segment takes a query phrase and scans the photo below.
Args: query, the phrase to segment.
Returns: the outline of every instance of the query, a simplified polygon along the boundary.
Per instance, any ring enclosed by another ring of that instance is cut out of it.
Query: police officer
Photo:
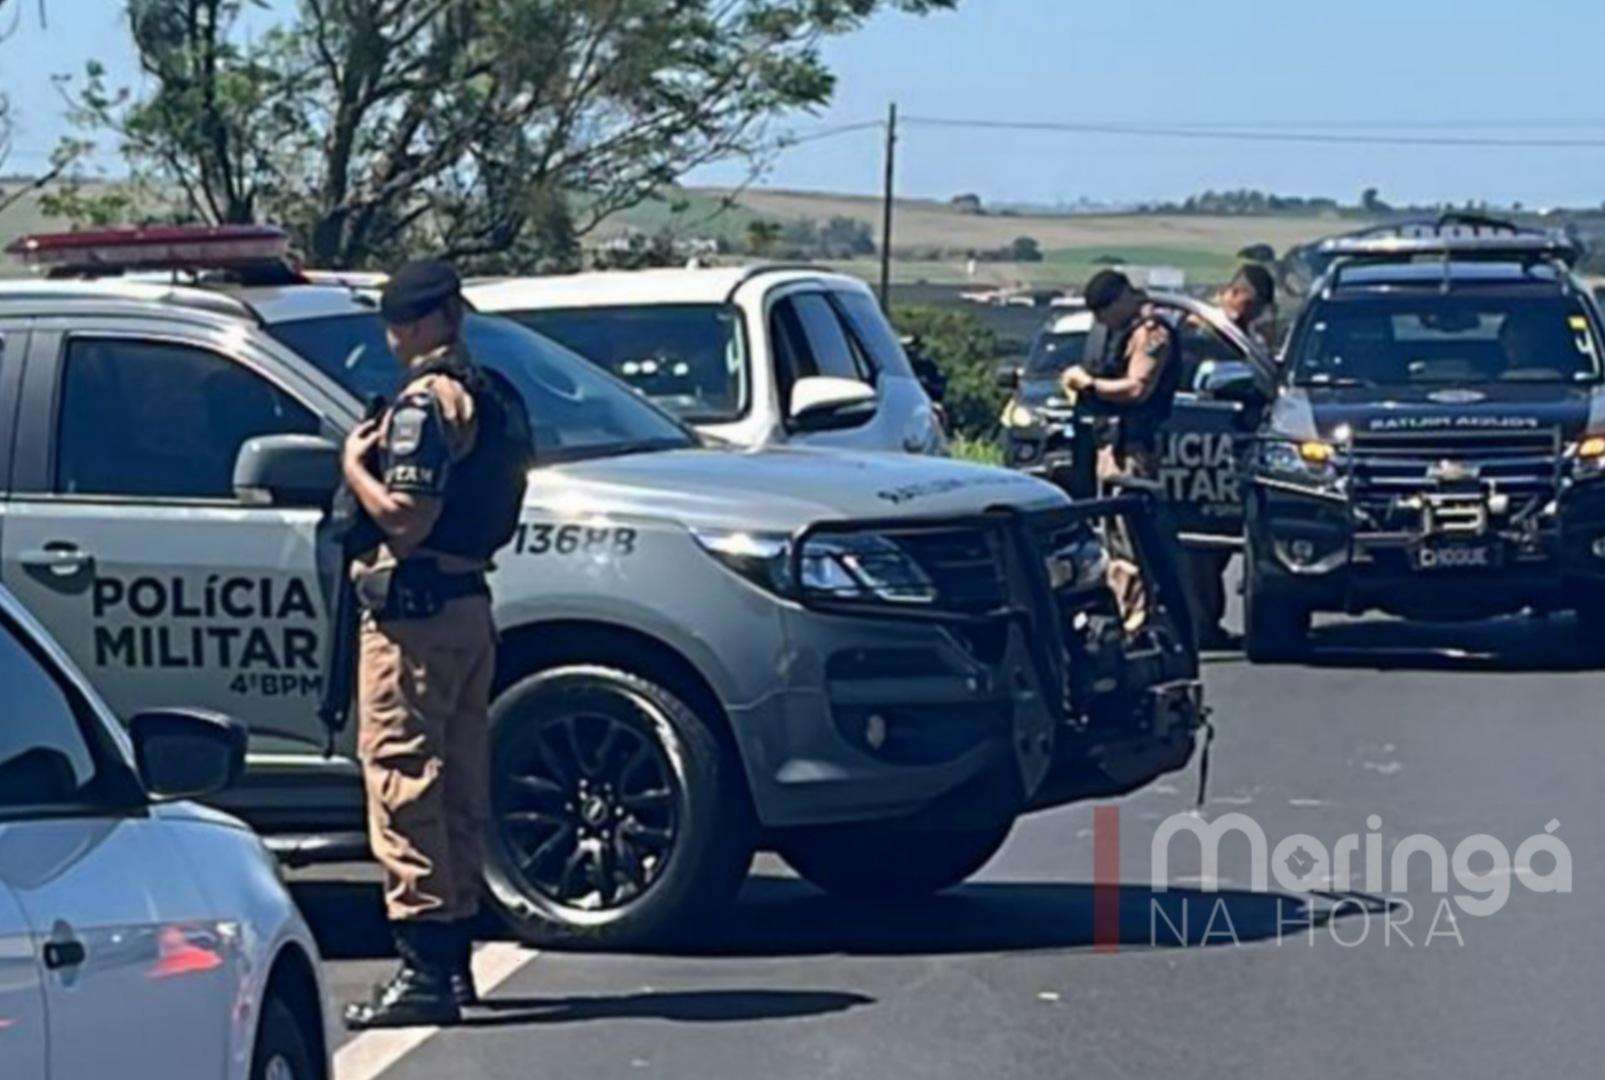
[[[1249,263],[1241,266],[1227,286],[1216,296],[1216,304],[1244,334],[1269,346],[1266,335],[1260,332],[1259,321],[1275,305],[1275,281],[1270,272],[1262,265]]]
[[[1186,562],[1198,643],[1205,648],[1231,648],[1237,640],[1223,624],[1226,607],[1225,575],[1232,555],[1228,550],[1198,548],[1186,551]],[[1266,268],[1257,264],[1242,265],[1228,284],[1215,298],[1215,302],[1230,321],[1252,340],[1257,339],[1268,346],[1266,335],[1260,332],[1260,319],[1275,306],[1275,280]]]
[[[1157,491],[1160,428],[1169,417],[1182,368],[1177,334],[1122,273],[1108,269],[1095,274],[1083,289],[1086,305],[1108,335],[1095,373],[1078,364],[1067,368],[1060,379],[1066,392],[1112,419],[1100,439],[1095,470],[1100,486],[1146,487]],[[1128,632],[1139,630],[1147,620],[1148,599],[1136,562],[1136,552],[1128,531],[1118,523],[1109,530],[1110,579]]]
[[[458,275],[445,262],[421,261],[405,265],[390,279],[380,301],[391,350],[404,369],[401,391],[386,411],[356,428],[346,441],[342,470],[350,493],[383,539],[350,569],[362,611],[358,663],[359,754],[367,790],[370,845],[384,872],[386,911],[402,962],[399,972],[367,1002],[347,1007],[350,1028],[452,1024],[475,998],[470,968],[471,928],[480,899],[483,831],[487,815],[487,713],[496,644],[486,574],[492,553],[506,540],[522,500],[528,420],[470,357],[461,342],[464,308]]]

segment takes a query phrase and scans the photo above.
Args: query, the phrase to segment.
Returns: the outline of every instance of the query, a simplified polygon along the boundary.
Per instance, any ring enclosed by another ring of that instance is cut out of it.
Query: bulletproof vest
[[[429,550],[484,561],[511,540],[519,521],[527,485],[527,474],[534,464],[534,446],[527,410],[519,392],[504,376],[484,368],[456,351],[416,366],[407,373],[410,380],[438,373],[462,383],[474,400],[477,431],[473,446],[466,456],[453,462],[447,476],[441,515],[420,546]]]
[[[1157,383],[1148,397],[1141,404],[1129,405],[1101,400],[1100,404],[1111,414],[1120,418],[1122,440],[1150,442],[1157,438],[1159,428],[1170,418],[1175,395],[1180,383],[1183,366],[1178,328],[1160,315],[1141,314],[1109,337],[1096,375],[1117,378],[1127,375],[1128,362],[1127,353],[1131,339],[1139,328],[1151,322],[1159,322],[1170,330],[1169,345],[1161,367]]]

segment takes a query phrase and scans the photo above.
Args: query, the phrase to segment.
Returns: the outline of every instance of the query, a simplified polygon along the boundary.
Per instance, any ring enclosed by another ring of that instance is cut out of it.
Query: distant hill
[[[1314,239],[1365,224],[1350,217],[1165,214],[1050,214],[979,213],[935,200],[903,199],[894,206],[894,274],[899,281],[959,282],[968,280],[965,252],[1003,250],[1019,237],[1032,237],[1046,256],[1041,263],[981,262],[973,280],[994,283],[1068,284],[1080,282],[1100,266],[1116,261],[1181,268],[1193,283],[1223,281],[1237,264],[1236,252],[1252,244],[1268,244],[1279,252]],[[602,238],[630,231],[653,232],[667,228],[679,235],[721,239],[740,248],[750,222],[760,219],[783,223],[803,219],[822,222],[837,215],[867,222],[879,236],[881,202],[873,196],[767,189],[693,188],[616,216],[597,232]],[[876,272],[873,260],[858,260],[844,267],[869,276]]]
[[[1077,285],[1099,267],[1116,261],[1176,267],[1186,272],[1190,285],[1223,281],[1237,264],[1236,252],[1251,244],[1268,244],[1280,253],[1294,245],[1363,224],[1351,218],[1292,216],[1120,214],[976,213],[938,200],[904,199],[895,205],[894,276],[900,282]],[[838,215],[867,223],[879,237],[881,205],[874,196],[767,189],[684,188],[615,216],[590,235],[586,242],[595,246],[629,232],[653,234],[666,229],[681,238],[717,239],[734,251],[746,250],[748,228],[755,220],[824,222]],[[32,197],[0,215],[0,247],[26,232],[64,226],[45,217]],[[965,253],[1004,250],[1019,236],[1034,239],[1044,256],[1041,262],[981,261],[970,278]],[[871,279],[879,272],[875,258],[865,258],[837,265]],[[0,258],[0,277],[22,272],[15,262]]]

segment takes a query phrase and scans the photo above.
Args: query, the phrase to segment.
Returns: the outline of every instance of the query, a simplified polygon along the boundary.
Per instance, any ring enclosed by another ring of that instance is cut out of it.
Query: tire
[[[251,1080],[321,1080],[321,1074],[309,1048],[312,1043],[295,1013],[281,997],[269,996],[264,1004],[252,1057]]]
[[[902,831],[851,826],[839,826],[801,831],[786,838],[779,849],[782,856],[803,879],[829,893],[843,897],[881,899],[924,896],[956,886],[981,869],[996,854],[1006,840],[1012,826],[1012,822],[987,830]]]
[[[1311,614],[1307,608],[1267,587],[1256,567],[1250,549],[1248,571],[1246,575],[1244,603],[1244,649],[1249,662],[1262,664],[1290,662],[1298,659],[1307,653]]]
[[[755,827],[738,760],[710,723],[664,686],[620,670],[596,666],[562,666],[530,675],[508,687],[493,704],[490,717],[491,805],[485,872],[491,900],[519,938],[534,945],[613,949],[656,943],[690,932],[728,904],[745,878],[754,851]]]

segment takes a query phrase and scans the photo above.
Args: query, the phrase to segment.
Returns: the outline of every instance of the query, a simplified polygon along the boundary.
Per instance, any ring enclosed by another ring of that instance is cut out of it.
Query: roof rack
[[[755,263],[744,267],[736,282],[727,290],[725,304],[733,302],[736,293],[747,284],[759,277],[772,273],[792,272],[833,273],[830,268],[813,263],[774,261]]]
[[[1449,260],[1477,260],[1556,261],[1570,267],[1583,255],[1580,243],[1562,231],[1526,228],[1507,221],[1471,213],[1451,212],[1434,219],[1415,219],[1388,223],[1323,241],[1317,249],[1320,255],[1336,259],[1395,262],[1410,261],[1418,257],[1434,257]]]

